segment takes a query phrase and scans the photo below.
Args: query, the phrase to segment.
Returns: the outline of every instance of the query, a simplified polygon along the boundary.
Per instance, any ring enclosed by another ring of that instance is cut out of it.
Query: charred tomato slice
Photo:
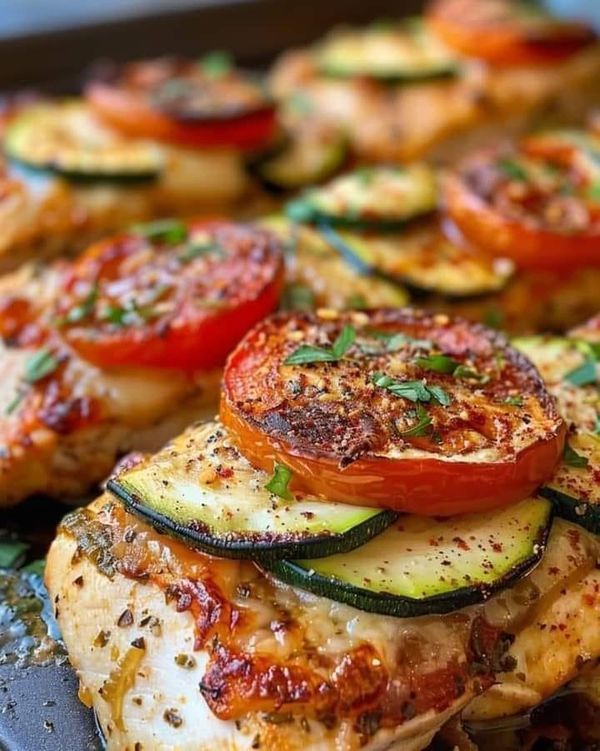
[[[483,510],[515,502],[528,495],[551,474],[563,450],[565,427],[535,368],[497,333],[462,319],[407,310],[362,312],[276,315],[252,330],[229,357],[225,372],[220,416],[250,462],[271,472],[275,464],[284,464],[293,474],[290,487],[332,500],[386,507],[424,515],[449,515]]]
[[[165,220],[142,226],[92,246],[66,271],[52,320],[66,342],[84,358],[102,367],[127,366],[174,368],[191,372],[211,369],[222,365],[227,355],[248,330],[276,307],[282,285],[283,265],[279,246],[272,234],[245,225],[219,221],[192,221]]]
[[[111,81],[93,81],[86,89],[86,96],[95,112],[107,123],[129,135],[156,139],[199,148],[227,148],[254,149],[263,145],[273,137],[276,126],[275,109],[263,86],[254,78],[235,69],[225,56],[213,55],[197,62],[168,59],[149,60],[128,65]]]

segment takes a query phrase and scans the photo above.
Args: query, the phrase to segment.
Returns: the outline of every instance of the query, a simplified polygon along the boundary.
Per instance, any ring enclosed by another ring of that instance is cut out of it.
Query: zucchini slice
[[[289,584],[366,611],[400,617],[412,617],[430,614],[443,614],[488,599],[494,592],[509,586],[530,571],[541,560],[551,524],[552,506],[546,499],[529,498],[516,505],[493,512],[436,520],[413,516],[402,517],[379,536],[349,553],[318,559],[271,562],[267,567],[276,577]]]
[[[537,368],[551,394],[556,398],[561,414],[568,424],[576,428],[577,432],[592,433],[597,431],[600,418],[600,368],[599,355],[593,343],[582,340],[543,335],[537,336],[517,337],[512,341],[513,345],[529,358]]]
[[[562,462],[551,481],[539,490],[539,494],[552,502],[558,515],[583,527],[596,534],[600,534],[600,481],[600,435],[585,433],[577,433],[569,437],[568,441],[572,460]]]
[[[363,167],[335,179],[323,187],[310,190],[288,204],[286,211],[289,218],[299,223],[318,223],[323,222],[336,226],[382,230],[398,229],[412,219],[435,211],[438,198],[437,182],[434,170],[422,162],[405,166],[391,166]]]
[[[345,161],[348,153],[347,138],[341,130],[324,125],[313,127],[299,127],[290,131],[281,148],[258,158],[249,163],[249,170],[268,188],[278,191],[294,191],[327,180],[341,168]]]
[[[286,251],[286,276],[287,284],[282,300],[282,309],[308,310],[325,307],[336,309],[354,309],[386,307],[403,307],[409,303],[409,297],[405,289],[397,283],[381,277],[358,274],[325,239],[319,231],[312,227],[304,225],[295,225],[283,216],[272,216],[261,220],[260,225],[274,232],[280,239]]]
[[[453,299],[472,298],[496,293],[504,288],[514,273],[514,264],[504,259],[484,259],[464,250],[447,239],[435,228],[429,227],[410,229],[400,234],[377,236],[335,229],[322,223],[320,230],[328,241],[359,273],[377,275],[405,285],[416,295],[433,295]]]
[[[290,494],[288,499],[279,498],[264,487],[270,479],[266,474],[253,468],[229,441],[226,431],[216,422],[189,429],[156,455],[109,481],[108,489],[125,503],[128,509],[166,533],[182,538],[185,543],[212,555],[231,558],[269,559],[308,555],[317,557],[350,550],[382,531],[398,516],[393,512],[338,503],[330,503],[304,498],[296,500]]]
[[[156,180],[162,169],[162,158],[158,149],[150,143],[122,138],[98,122],[85,104],[76,100],[67,101],[34,105],[26,109],[9,124],[4,134],[4,149],[10,160],[35,170],[53,173],[74,181],[92,182],[101,181],[133,183]]]
[[[346,78],[366,77],[389,83],[407,83],[458,75],[459,69],[457,58],[433,35],[429,33],[425,25],[420,19],[413,18],[391,25],[374,24],[364,29],[338,29],[331,33],[316,49],[315,60],[318,71],[325,76]]]

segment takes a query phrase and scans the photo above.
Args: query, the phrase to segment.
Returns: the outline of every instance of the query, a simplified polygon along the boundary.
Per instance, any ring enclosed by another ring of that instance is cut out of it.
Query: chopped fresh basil
[[[566,374],[564,380],[576,386],[582,386],[592,384],[597,382],[597,368],[596,361],[591,358],[586,359],[582,365],[572,370]]]
[[[88,294],[81,303],[69,310],[57,323],[57,325],[63,325],[67,323],[73,324],[81,321],[88,317],[93,311],[98,298],[98,285],[94,284]]]
[[[564,463],[568,466],[576,468],[587,468],[589,464],[588,458],[577,453],[566,440],[564,449],[563,458]]]
[[[17,409],[23,400],[25,396],[25,391],[21,388],[17,390],[15,395],[6,407],[4,413],[6,416],[13,414]]]
[[[59,360],[51,351],[46,348],[42,348],[31,355],[25,362],[25,374],[24,378],[27,383],[33,384],[54,372],[59,365]]]
[[[457,366],[453,374],[457,378],[475,381],[483,385],[489,382],[491,378],[488,374],[480,373],[474,369],[462,364]]]
[[[400,433],[401,437],[416,437],[425,435],[429,431],[432,421],[432,419],[424,408],[417,402],[416,413],[416,417],[418,418],[418,422],[410,428]]]
[[[450,374],[454,373],[460,364],[450,357],[442,354],[416,358],[415,363],[423,369],[437,372],[439,373]]]
[[[283,364],[290,365],[294,365],[307,364],[321,362],[336,362],[342,359],[352,345],[356,337],[356,331],[353,326],[346,324],[332,345],[330,349],[326,349],[321,347],[310,345],[302,345],[287,357]]]
[[[11,568],[16,566],[22,559],[29,546],[25,543],[18,540],[8,539],[0,539],[0,568]]]
[[[396,351],[402,348],[403,346],[408,345],[416,349],[421,349],[430,350],[433,346],[433,342],[423,339],[416,339],[402,333],[394,333],[375,330],[371,330],[367,334],[374,338],[382,340],[386,343],[386,350],[390,352]]]
[[[163,242],[169,244],[177,244],[182,242],[187,239],[188,232],[186,224],[180,220],[172,219],[164,219],[148,223],[135,225],[132,229],[134,233],[143,237],[151,241]]]
[[[516,406],[520,407],[524,405],[523,397],[519,395],[514,395],[508,396],[504,399],[504,404],[511,406]]]
[[[289,482],[291,481],[292,473],[286,466],[280,464],[276,464],[271,478],[264,486],[268,491],[285,500],[295,500],[292,494],[288,489]]]
[[[196,242],[192,238],[183,248],[178,257],[179,261],[185,264],[190,262],[198,258],[209,254],[213,254],[220,257],[223,257],[223,248],[216,242],[211,240]]]
[[[450,404],[450,396],[440,387],[427,385],[422,380],[406,381],[399,381],[382,373],[376,372],[371,377],[371,381],[376,387],[384,388],[394,395],[415,402],[429,402],[433,398],[445,407]]]
[[[498,168],[504,173],[504,175],[512,180],[523,182],[528,180],[528,175],[525,169],[515,159],[503,158],[497,161]]]
[[[286,287],[283,296],[282,305],[284,309],[293,310],[312,310],[315,306],[315,297],[314,293],[308,286],[300,284],[291,284]]]
[[[199,62],[202,72],[209,78],[215,79],[220,78],[228,74],[233,69],[233,60],[230,54],[224,51],[214,51],[204,56]]]

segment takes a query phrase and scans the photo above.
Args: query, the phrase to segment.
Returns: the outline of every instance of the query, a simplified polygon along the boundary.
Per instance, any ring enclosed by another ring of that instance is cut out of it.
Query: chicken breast
[[[600,657],[597,617],[598,578],[595,566],[599,550],[598,541],[572,525],[557,520],[542,564],[517,584],[484,604],[447,615],[402,619],[366,613],[276,582],[250,562],[210,558],[158,533],[125,511],[116,500],[105,494],[87,509],[77,510],[64,521],[49,553],[46,580],[70,657],[80,679],[82,700],[97,712],[109,749],[264,749],[268,751],[307,749],[318,751],[365,748],[370,751],[423,749],[447,719],[462,710],[470,720],[491,718],[531,708]]]
[[[575,123],[582,120],[586,113],[600,98],[597,82],[600,69],[600,47],[593,46],[557,65],[550,66],[494,68],[473,60],[461,60],[461,74],[455,78],[402,85],[393,85],[360,78],[338,79],[319,75],[311,51],[286,52],[275,65],[271,79],[273,91],[283,101],[301,97],[309,103],[311,116],[346,126],[354,152],[362,159],[404,161],[429,156],[446,163],[462,156],[475,147],[487,146],[530,129],[543,115],[559,122]]]
[[[473,693],[489,683],[489,664],[475,665],[474,644],[494,637],[477,617],[460,614],[443,618],[399,619],[372,615],[274,583],[249,562],[209,558],[163,536],[126,513],[119,504],[105,496],[90,507],[73,513],[63,526],[48,556],[47,582],[70,657],[80,679],[82,700],[96,709],[109,749],[173,749],[200,751],[218,748],[280,751],[356,749],[417,751],[426,747],[439,727],[469,701]]]

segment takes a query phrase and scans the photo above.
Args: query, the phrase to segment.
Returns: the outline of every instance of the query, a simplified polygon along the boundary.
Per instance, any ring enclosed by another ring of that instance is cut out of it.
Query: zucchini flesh
[[[529,336],[513,338],[513,345],[529,358],[537,368],[551,394],[556,398],[560,412],[567,423],[575,427],[577,432],[594,433],[597,429],[600,412],[600,363],[591,343],[581,340],[564,338],[555,336]]]
[[[579,456],[587,460],[587,466],[576,467],[562,462],[550,481],[538,493],[552,502],[558,515],[579,525],[596,534],[600,534],[600,471],[600,435],[586,433],[576,433],[568,438],[570,448]]]
[[[530,571],[539,561],[544,551],[551,524],[552,505],[544,498],[529,498],[516,505],[493,512],[456,517],[441,520],[412,516],[402,517],[379,536],[351,552],[318,559],[270,562],[268,568],[277,578],[292,585],[369,612],[402,617],[447,613],[487,599],[495,592],[509,586]]]
[[[286,258],[288,284],[282,300],[282,308],[287,309],[311,309],[325,307],[337,309],[391,307],[402,307],[408,304],[409,297],[404,288],[396,282],[381,277],[358,274],[325,239],[317,230],[309,226],[294,225],[283,216],[271,216],[260,221],[261,226],[270,229],[278,236],[288,251]]]
[[[297,128],[291,131],[282,148],[250,163],[250,169],[266,187],[276,190],[285,191],[297,190],[323,181],[329,178],[342,167],[348,153],[346,137],[341,131],[324,126],[317,129]]]
[[[325,222],[332,225],[379,230],[391,230],[402,226],[412,219],[431,213],[435,210],[438,198],[436,175],[432,168],[422,163],[402,166],[364,167],[335,179],[323,187],[310,190],[287,205],[286,212],[289,218],[300,223],[316,223]]]
[[[475,297],[496,293],[505,287],[513,274],[515,266],[503,259],[484,259],[470,253],[445,238],[438,232],[427,227],[408,230],[400,234],[376,236],[341,230],[323,224],[319,227],[326,239],[340,252],[343,257],[361,273],[378,275],[409,287],[415,294],[434,295],[455,299]]]
[[[408,19],[388,27],[374,26],[364,29],[346,29],[334,31],[316,50],[315,59],[318,71],[325,76],[346,78],[357,77],[367,77],[390,83],[407,83],[457,75],[459,71],[457,59],[435,36],[429,33],[425,25],[417,19]]]
[[[31,169],[53,173],[74,181],[142,182],[156,180],[162,169],[162,158],[157,148],[149,143],[122,138],[98,122],[84,103],[74,100],[30,106],[19,115],[7,127],[4,138],[4,149],[10,159]]]
[[[304,555],[321,556],[356,547],[384,529],[398,516],[394,512],[304,498],[299,500],[278,498],[264,488],[270,477],[253,468],[229,442],[225,430],[215,422],[188,430],[150,460],[125,471],[108,483],[108,489],[125,503],[128,509],[163,531],[182,538],[188,544],[210,554],[223,557],[261,559]]]

